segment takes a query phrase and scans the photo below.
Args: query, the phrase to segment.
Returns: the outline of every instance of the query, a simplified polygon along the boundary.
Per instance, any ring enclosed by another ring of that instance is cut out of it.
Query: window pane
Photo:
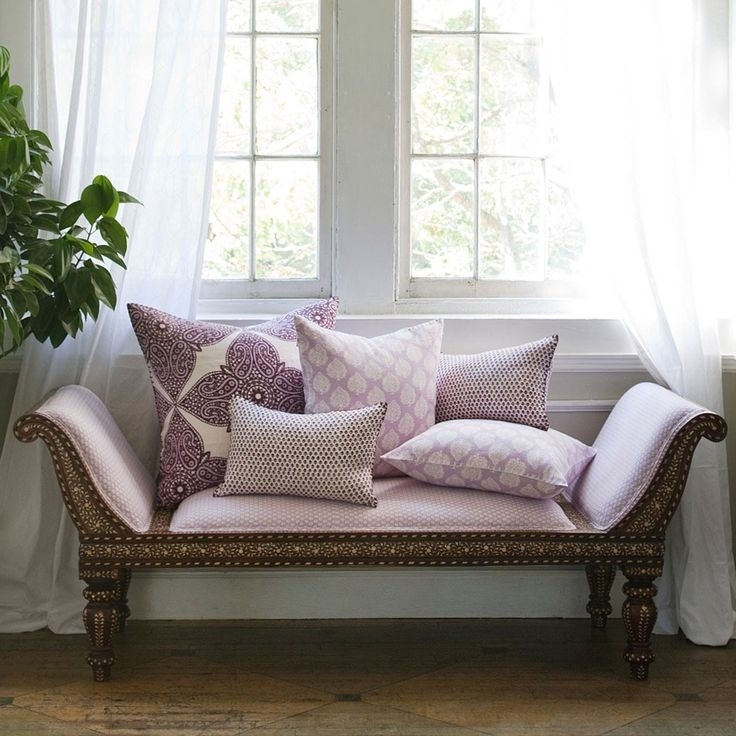
[[[255,218],[256,279],[316,278],[319,233],[318,214],[319,167],[316,161],[260,161],[256,163]]]
[[[536,0],[480,0],[480,31],[513,32],[533,32],[536,26],[533,9]]]
[[[480,152],[507,155],[544,155],[546,136],[546,110],[547,88],[542,84],[540,59],[541,43],[540,39],[515,39],[509,36],[482,36],[481,40],[480,59]]]
[[[466,160],[424,159],[412,161],[411,201],[411,277],[441,278],[446,277],[472,277],[474,270],[474,210],[473,163]]]
[[[471,37],[415,37],[412,47],[412,143],[413,153],[472,153],[475,147],[474,122],[474,43]]]
[[[262,32],[315,32],[319,30],[319,0],[256,0],[256,30]]]
[[[247,33],[251,31],[251,0],[228,0],[226,25],[229,32],[234,33]]]
[[[412,29],[417,30],[428,30],[461,31],[473,30],[475,26],[475,0],[412,0]]]
[[[251,50],[249,38],[231,38],[226,39],[217,133],[216,149],[219,154],[236,153],[248,155],[251,151]]]
[[[318,154],[319,116],[318,68],[317,40],[310,38],[258,38],[256,44],[256,151],[262,155],[314,155]]]
[[[480,208],[479,237],[479,269],[481,278],[539,280],[544,279],[543,216],[543,196],[544,188],[543,165],[538,159],[483,159],[479,164]]]
[[[203,278],[248,278],[249,270],[250,182],[250,161],[216,161],[214,165],[208,238],[205,247],[203,266]]]
[[[564,171],[555,160],[548,159],[546,164],[548,199],[547,227],[548,235],[548,260],[547,267],[549,276],[560,278],[580,273],[585,242],[585,234],[577,208],[571,194]]]

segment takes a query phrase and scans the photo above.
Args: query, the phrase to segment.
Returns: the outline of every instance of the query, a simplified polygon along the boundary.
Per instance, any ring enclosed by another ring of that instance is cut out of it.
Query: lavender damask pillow
[[[552,429],[546,431],[520,424],[481,419],[477,420],[452,420],[438,424],[390,452],[383,455],[383,459],[411,477],[438,485],[498,492],[538,499],[550,498],[571,487],[595,455],[595,450],[574,438]]]
[[[230,405],[232,440],[224,482],[214,491],[216,496],[252,494],[293,495],[342,501],[375,507],[378,503],[373,493],[372,468],[377,438],[386,410],[386,404],[377,404],[356,409],[315,414],[293,414],[271,410],[235,396]]]
[[[438,368],[436,422],[461,419],[490,419],[529,425],[541,429],[549,428],[547,412],[547,394],[552,361],[558,341],[557,334],[519,346],[498,349],[477,354],[460,355],[442,354]]]
[[[186,320],[150,307],[133,304],[128,305],[131,322],[149,370],[161,433],[161,448],[157,481],[157,504],[161,507],[174,507],[185,497],[223,481],[230,443],[228,409],[232,396],[242,396],[256,403],[281,411],[298,413],[304,411],[304,393],[294,326],[295,314],[326,328],[334,327],[339,300],[330,298],[293,311],[273,320],[245,329],[214,323]]]
[[[326,330],[297,316],[295,324],[304,379],[306,414],[355,408],[380,402],[387,403],[387,412],[377,443],[374,476],[397,475],[396,468],[380,460],[381,455],[434,424],[436,393],[436,378],[443,328],[442,321],[436,320],[372,338]]]

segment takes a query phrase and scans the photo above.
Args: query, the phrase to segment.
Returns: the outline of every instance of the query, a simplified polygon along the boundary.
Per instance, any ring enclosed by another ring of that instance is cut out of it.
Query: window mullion
[[[481,217],[480,204],[480,31],[480,0],[476,0],[475,15],[474,38],[474,124],[474,177],[473,206],[474,230],[473,259],[473,278],[476,282],[480,277],[480,244],[481,228],[480,221]]]
[[[250,180],[249,235],[248,243],[249,253],[248,263],[249,267],[248,279],[252,284],[256,279],[256,271],[255,266],[256,260],[255,223],[256,181],[256,85],[257,81],[256,68],[256,13],[255,0],[251,0],[251,70],[250,136],[251,156],[249,171]]]

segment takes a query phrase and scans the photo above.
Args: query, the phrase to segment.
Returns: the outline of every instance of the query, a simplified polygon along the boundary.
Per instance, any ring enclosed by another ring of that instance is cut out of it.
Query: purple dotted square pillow
[[[229,426],[229,402],[235,396],[242,396],[255,403],[284,412],[301,413],[304,409],[304,392],[294,325],[295,315],[326,328],[334,327],[338,306],[338,298],[330,298],[293,311],[273,320],[245,329],[227,325],[184,319],[150,307],[133,304],[128,305],[131,322],[149,370],[161,433],[161,447],[157,480],[157,505],[171,509],[187,496],[223,482],[230,443]]]
[[[546,430],[549,426],[547,411],[547,394],[552,362],[558,341],[557,334],[519,346],[498,349],[476,354],[459,355],[441,354],[437,382],[436,422],[461,419],[490,419],[527,425]]]
[[[435,420],[436,378],[444,323],[437,320],[399,330],[392,333],[371,338],[328,330],[296,316],[295,320],[300,358],[304,377],[305,413],[316,413],[357,408],[377,403],[386,403],[387,411],[377,443],[373,476],[398,475],[396,469],[380,459],[381,455],[433,425]]]

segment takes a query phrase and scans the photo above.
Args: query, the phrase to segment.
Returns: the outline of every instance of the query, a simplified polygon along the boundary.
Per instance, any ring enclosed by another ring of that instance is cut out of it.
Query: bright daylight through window
[[[409,143],[406,189],[410,212],[403,233],[407,246],[403,261],[402,293],[407,296],[551,296],[550,285],[558,282],[557,294],[564,295],[564,283],[576,274],[582,261],[584,239],[556,153],[553,105],[542,36],[536,31],[532,0],[413,0],[407,44],[410,56],[408,80],[402,93],[412,100],[404,115]]]
[[[335,217],[353,221],[364,200],[333,194],[333,141],[345,134],[330,127],[349,117],[336,108],[331,69],[389,63],[396,71],[396,118],[385,116],[386,130],[365,131],[350,143],[371,147],[373,136],[392,139],[399,130],[397,181],[385,180],[385,191],[398,191],[395,234],[398,282],[390,286],[399,299],[471,297],[571,297],[583,264],[584,238],[557,154],[553,102],[542,37],[535,25],[534,0],[396,0],[399,55],[393,42],[372,44],[373,59],[357,58],[350,44],[341,43],[338,58],[332,56],[335,3],[316,0],[230,0],[208,236],[203,265],[203,298],[236,300],[251,297],[315,297],[330,292],[333,263],[343,290],[362,278],[361,261],[350,256],[355,240],[335,230]],[[350,87],[351,100],[365,96],[372,76],[365,72],[363,89]],[[367,19],[384,8],[369,2],[360,11]],[[389,283],[394,279],[394,262],[382,261]],[[340,164],[349,166],[350,150],[342,149]]]
[[[204,281],[238,281],[237,291],[225,295],[251,296],[257,282],[316,282],[319,276],[320,200],[320,0],[229,0],[225,51],[210,211],[210,224],[203,265]],[[300,295],[296,287],[285,295]]]

